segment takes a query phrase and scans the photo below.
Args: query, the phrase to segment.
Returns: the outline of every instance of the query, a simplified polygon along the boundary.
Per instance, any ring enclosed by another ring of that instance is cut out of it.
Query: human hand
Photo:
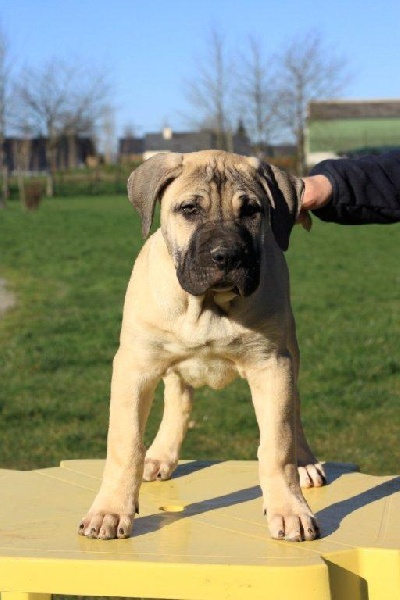
[[[332,186],[328,178],[322,175],[316,175],[303,178],[303,181],[305,185],[302,201],[302,211],[314,210],[320,208],[328,203],[332,194]]]
[[[328,203],[332,194],[332,186],[328,178],[322,175],[316,175],[303,178],[304,186],[305,184],[302,200],[301,210],[297,220],[297,223],[301,224],[307,231],[310,231],[312,223],[309,210],[314,210],[320,208]]]

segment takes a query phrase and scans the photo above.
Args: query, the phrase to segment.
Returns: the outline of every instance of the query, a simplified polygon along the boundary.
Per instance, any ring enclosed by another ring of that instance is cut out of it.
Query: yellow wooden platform
[[[134,536],[126,540],[100,541],[77,536],[77,525],[90,504],[100,483],[103,460],[63,461],[60,467],[26,472],[0,470],[0,588],[3,600],[35,600],[47,600],[49,594],[118,596],[202,600],[395,600],[400,598],[400,477],[376,477],[353,472],[350,465],[326,464],[329,484],[325,488],[307,490],[305,494],[321,525],[323,538],[314,542],[294,543],[271,540],[263,517],[256,462],[230,461],[216,463],[193,461],[181,462],[171,482],[144,483],[141,490],[140,515],[135,521]]]

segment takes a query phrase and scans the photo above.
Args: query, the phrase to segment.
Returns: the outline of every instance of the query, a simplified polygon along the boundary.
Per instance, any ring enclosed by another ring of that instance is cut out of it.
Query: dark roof
[[[337,101],[315,102],[310,102],[309,107],[309,119],[312,120],[352,119],[357,118],[400,118],[400,100],[377,100],[375,101]]]
[[[217,136],[214,132],[207,130],[190,132],[171,132],[171,137],[166,137],[162,133],[149,133],[145,134],[144,138],[123,138],[119,140],[119,153],[127,155],[132,154],[141,154],[145,152],[170,152],[185,153],[218,148],[218,143]],[[232,137],[232,141],[233,151],[245,155],[251,154],[252,150],[248,139],[246,135],[235,133]]]
[[[247,136],[244,136],[239,133],[233,135],[232,143],[233,147],[232,150],[236,153],[242,155],[248,156],[253,154],[253,149]]]
[[[182,153],[190,152],[209,149],[213,147],[213,134],[207,131],[202,131],[198,132],[173,132],[170,139],[165,139],[162,133],[149,133],[145,135],[144,145],[146,151],[168,151]]]
[[[145,151],[168,151],[181,153],[185,153],[218,148],[217,141],[217,136],[213,131],[206,130],[195,132],[172,132],[171,138],[165,139],[162,133],[149,133],[145,135],[144,143]],[[251,148],[246,136],[238,134],[234,134],[232,139],[233,147],[233,151],[245,155],[251,153]]]
[[[273,157],[296,156],[296,146],[292,144],[275,144],[271,145],[266,145],[261,148],[265,156],[269,157]]]
[[[126,137],[128,138],[123,138],[119,140],[119,153],[128,155],[133,154],[142,154],[144,151],[144,140],[141,138],[136,138]]]

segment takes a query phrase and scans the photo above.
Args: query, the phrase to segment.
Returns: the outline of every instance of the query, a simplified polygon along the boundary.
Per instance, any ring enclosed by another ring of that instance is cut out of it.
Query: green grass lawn
[[[47,199],[37,213],[23,213],[16,202],[0,213],[0,277],[6,278],[17,297],[17,306],[0,319],[0,413],[1,442],[0,467],[26,469],[59,464],[60,459],[105,457],[108,414],[108,395],[112,358],[117,348],[124,292],[134,259],[142,242],[138,218],[124,197]],[[399,328],[400,278],[399,258],[400,226],[343,227],[320,223],[315,219],[311,235],[295,228],[288,254],[292,284],[292,294],[302,355],[301,386],[305,427],[313,447],[321,459],[356,462],[368,473],[399,473],[400,399],[400,332]],[[183,452],[185,458],[255,459],[258,433],[246,382],[238,381],[225,390],[217,392],[205,388],[197,391],[193,418],[194,426],[188,433]],[[155,400],[146,436],[148,444],[158,425],[162,409],[161,388]]]

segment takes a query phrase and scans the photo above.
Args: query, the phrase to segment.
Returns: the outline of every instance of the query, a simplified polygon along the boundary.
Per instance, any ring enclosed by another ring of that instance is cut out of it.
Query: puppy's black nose
[[[210,251],[211,258],[215,265],[222,270],[227,271],[231,269],[237,264],[239,259],[237,250],[235,248],[219,245]]]

